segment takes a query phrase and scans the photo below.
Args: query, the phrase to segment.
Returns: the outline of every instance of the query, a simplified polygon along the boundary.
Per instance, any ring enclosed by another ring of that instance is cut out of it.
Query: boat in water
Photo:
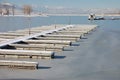
[[[120,17],[103,17],[105,16],[96,17],[95,14],[91,14],[88,16],[88,20],[120,20]]]
[[[96,14],[91,14],[88,16],[88,20],[104,20],[106,19],[102,16],[98,18],[94,15]]]

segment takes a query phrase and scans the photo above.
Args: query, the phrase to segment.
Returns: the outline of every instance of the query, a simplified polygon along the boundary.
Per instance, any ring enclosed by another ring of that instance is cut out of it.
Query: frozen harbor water
[[[39,63],[39,69],[37,70],[30,70],[12,69],[0,69],[0,80],[120,80],[120,41],[120,28],[119,21],[110,21],[104,22],[104,21],[99,23],[100,25],[96,30],[89,34],[85,36],[85,38],[74,44],[80,44],[77,46],[67,47],[67,50],[56,54],[56,55],[55,59],[51,60],[47,60],[31,59],[21,59],[23,60],[34,61],[38,61]],[[115,25],[110,25],[113,24]]]

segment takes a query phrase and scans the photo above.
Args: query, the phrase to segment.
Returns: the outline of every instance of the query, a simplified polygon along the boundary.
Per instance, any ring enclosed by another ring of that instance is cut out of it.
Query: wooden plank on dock
[[[13,39],[17,37],[15,36],[8,36],[0,35],[0,38],[7,39]]]
[[[24,40],[23,42],[30,43],[34,43],[38,44],[36,43],[45,44],[58,44],[71,45],[72,42],[71,41],[67,41],[57,40]]]
[[[85,31],[89,32],[93,30],[98,26],[96,25],[76,25],[76,27],[68,29],[66,30],[69,31]]]
[[[24,61],[18,61],[4,60],[0,60],[0,67],[6,67],[15,68],[19,68],[32,69],[38,69],[38,64],[39,66],[38,62],[34,62]]]
[[[56,51],[54,50],[59,51],[65,50],[64,49],[64,47],[62,46],[50,46],[46,45],[48,46],[45,45],[33,44],[32,44],[9,44],[9,46],[12,46],[16,48],[23,48],[25,50],[26,49],[30,49],[28,50],[35,49],[33,50],[38,49],[42,50],[42,49],[46,51],[49,50],[51,50]]]
[[[0,38],[0,40],[4,41],[7,40],[12,40],[10,39]]]
[[[58,33],[62,33],[73,34],[85,34],[89,32],[85,31],[77,31],[73,30],[69,31],[69,28],[68,30],[60,31],[56,32]]]
[[[83,36],[86,34],[82,33],[66,33],[58,32],[54,32],[56,33],[52,33],[52,35],[74,35],[77,36],[75,35]]]
[[[38,37],[35,39],[40,40],[56,40],[69,41],[74,42],[80,40],[77,38],[69,38],[57,37]]]
[[[56,37],[69,38],[81,38],[83,36],[81,35],[63,35],[57,34],[59,35],[51,34],[49,35],[44,35],[44,37]]]
[[[18,36],[16,37],[21,36],[25,36],[23,34],[19,34],[13,33],[0,33],[0,35],[7,36]]]
[[[0,49],[0,55],[2,55],[7,56],[5,55],[9,56],[9,55],[13,56],[11,55],[15,56],[13,55],[20,57],[20,56],[32,58],[35,56],[35,57],[48,58],[54,58],[54,54],[56,54],[52,51],[42,51],[28,50],[18,50],[4,49]]]

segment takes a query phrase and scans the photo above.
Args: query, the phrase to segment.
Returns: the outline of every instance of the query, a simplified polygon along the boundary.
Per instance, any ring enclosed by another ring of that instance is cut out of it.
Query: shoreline
[[[55,16],[89,16],[89,14],[48,14],[46,15]],[[94,14],[97,16],[120,16],[120,14],[103,14],[105,15],[101,14]]]
[[[29,15],[4,15],[0,16],[1,17],[43,17],[56,16],[89,16],[89,14],[44,14],[42,15],[33,14]],[[119,18],[120,14],[94,14],[97,16],[118,16]]]

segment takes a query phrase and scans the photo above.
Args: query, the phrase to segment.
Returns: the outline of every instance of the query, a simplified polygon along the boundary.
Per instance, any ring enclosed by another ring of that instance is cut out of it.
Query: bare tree
[[[29,15],[30,15],[32,11],[32,7],[29,5],[25,5],[24,4],[23,9],[24,14]]]
[[[0,15],[2,15],[2,8],[0,8]]]
[[[10,13],[9,9],[7,8],[6,7],[4,15],[9,15]]]

